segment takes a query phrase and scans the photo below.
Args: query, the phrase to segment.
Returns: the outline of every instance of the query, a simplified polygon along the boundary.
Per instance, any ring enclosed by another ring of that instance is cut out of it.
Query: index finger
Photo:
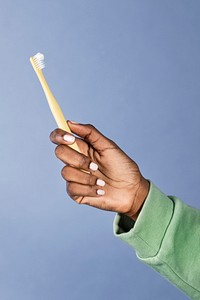
[[[58,128],[51,132],[51,133],[49,137],[52,143],[56,144],[57,145],[62,145],[62,144],[70,146],[75,150],[84,154],[86,154],[88,150],[88,144],[79,138],[76,138],[74,135],[59,128]],[[73,147],[74,145],[79,146],[77,147]]]
[[[55,130],[51,132],[50,137],[51,142],[53,142],[53,143],[58,145],[61,144],[65,143],[69,144],[69,145],[74,143],[75,142],[75,138],[73,134],[69,133],[68,133],[65,131],[59,128],[55,129]]]

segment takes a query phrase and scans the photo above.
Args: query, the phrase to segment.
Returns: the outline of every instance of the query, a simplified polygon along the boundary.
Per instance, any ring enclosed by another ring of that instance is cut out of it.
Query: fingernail
[[[75,137],[71,135],[67,135],[67,134],[63,136],[63,139],[67,142],[74,143],[75,141]]]
[[[80,124],[74,121],[70,120],[69,122],[73,124]]]
[[[97,194],[103,196],[105,193],[105,191],[100,189],[98,189],[97,192]]]
[[[97,179],[97,180],[96,184],[103,187],[104,185],[105,187],[105,181],[101,180],[102,179]]]
[[[92,162],[91,162],[89,166],[90,169],[94,171],[98,170],[98,165],[96,163]]]

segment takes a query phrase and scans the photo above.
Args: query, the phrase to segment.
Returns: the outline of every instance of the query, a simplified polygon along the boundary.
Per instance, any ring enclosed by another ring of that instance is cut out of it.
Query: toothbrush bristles
[[[45,66],[44,59],[44,55],[41,53],[37,53],[37,54],[33,56],[33,59],[35,64],[38,69],[43,69]]]

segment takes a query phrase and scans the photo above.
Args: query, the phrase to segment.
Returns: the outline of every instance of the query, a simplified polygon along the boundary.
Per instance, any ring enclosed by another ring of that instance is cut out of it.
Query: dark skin
[[[50,136],[50,140],[54,143],[58,145],[55,150],[56,155],[65,165],[61,173],[67,185],[67,192],[70,197],[79,204],[86,204],[101,209],[121,213],[130,217],[131,219],[136,220],[140,212],[149,190],[149,183],[142,175],[136,163],[129,157],[112,141],[100,133],[96,128],[91,125],[84,125],[68,121],[68,124],[73,134],[71,134],[59,129],[54,130]],[[68,139],[74,139],[73,133],[78,136],[75,140],[81,152],[76,151],[68,146],[74,142],[69,142]]]

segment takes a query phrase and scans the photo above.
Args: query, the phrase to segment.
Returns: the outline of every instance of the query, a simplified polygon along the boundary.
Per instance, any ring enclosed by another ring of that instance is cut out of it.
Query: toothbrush
[[[30,57],[30,61],[34,70],[36,73],[41,84],[46,97],[50,108],[52,113],[59,128],[70,133],[71,133],[71,131],[68,125],[61,109],[51,91],[49,87],[43,74],[42,70],[45,66],[44,59],[44,55],[40,53],[38,53],[32,57]],[[80,152],[80,150],[76,142],[74,144],[70,145],[69,146],[75,150],[79,152]]]

